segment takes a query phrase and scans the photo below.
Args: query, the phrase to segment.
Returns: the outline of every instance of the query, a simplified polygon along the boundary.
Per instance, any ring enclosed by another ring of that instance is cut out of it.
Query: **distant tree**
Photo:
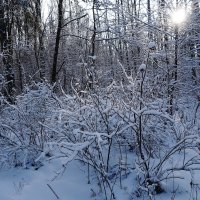
[[[11,2],[7,0],[5,1],[1,0],[0,3],[0,36],[1,50],[3,58],[3,74],[5,78],[6,82],[6,86],[4,89],[4,93],[8,99],[8,100],[12,102],[12,98],[14,90],[15,85],[15,81],[13,69],[13,48],[12,37],[13,19],[14,18],[13,13],[14,6]]]

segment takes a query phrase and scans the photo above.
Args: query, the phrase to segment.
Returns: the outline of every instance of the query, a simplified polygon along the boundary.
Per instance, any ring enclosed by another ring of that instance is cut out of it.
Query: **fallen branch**
[[[59,197],[53,189],[48,183],[47,185],[52,192],[56,197],[57,199],[61,199]]]

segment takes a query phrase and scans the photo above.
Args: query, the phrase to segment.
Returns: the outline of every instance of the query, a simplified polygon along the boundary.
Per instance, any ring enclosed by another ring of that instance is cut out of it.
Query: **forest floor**
[[[74,161],[68,165],[64,173],[60,176],[56,176],[56,172],[60,169],[60,165],[55,163],[49,163],[36,170],[32,168],[28,169],[15,168],[8,170],[4,170],[0,172],[0,200],[54,200],[58,199],[63,200],[90,200],[88,199],[98,200],[102,199],[101,195],[96,195],[97,188],[96,184],[87,184],[87,178],[86,173],[84,170],[85,167],[76,161]],[[155,200],[196,200],[200,199],[200,196],[198,188],[195,188],[195,182],[192,188],[190,182],[191,178],[189,173],[183,173],[180,171],[173,176],[178,176],[181,178],[177,181],[171,180],[163,181],[163,185],[166,191],[160,195],[156,195],[152,198]],[[137,184],[135,178],[134,173],[128,175],[128,177],[122,181],[122,189],[120,189],[120,186],[116,184],[115,188],[116,200],[142,199],[146,199],[143,195],[137,199],[134,193],[133,189]],[[200,179],[200,174],[196,173],[194,175],[197,185]]]
[[[90,199],[90,187],[87,183],[86,177],[80,168],[81,168],[79,164],[75,163],[67,167],[65,173],[61,176],[52,181],[55,177],[56,171],[60,168],[55,164],[50,164],[43,166],[37,170],[33,169],[15,169],[5,170],[0,172],[0,199],[3,200],[54,200],[58,199],[65,200],[86,200]],[[52,189],[51,191],[50,186]]]

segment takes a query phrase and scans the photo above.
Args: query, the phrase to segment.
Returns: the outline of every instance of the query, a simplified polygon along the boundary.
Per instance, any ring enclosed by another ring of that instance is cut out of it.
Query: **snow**
[[[97,58],[97,56],[96,55],[92,56],[87,56],[93,60],[96,60]]]
[[[94,184],[87,184],[86,171],[86,167],[77,161],[73,161],[67,165],[63,174],[57,176],[57,172],[61,169],[59,161],[52,161],[54,162],[45,163],[45,165],[37,170],[31,169],[24,169],[16,168],[8,170],[2,170],[0,173],[0,189],[1,187],[0,199],[5,200],[42,200],[46,199],[51,200],[56,200],[58,196],[62,200],[98,200],[102,200],[101,195],[98,195],[97,188]],[[154,200],[160,200],[158,199],[166,200],[173,199],[174,195],[176,200],[187,200],[191,197],[189,196],[197,194],[192,190],[195,190],[195,184],[199,184],[200,175],[199,175],[198,171],[192,171],[192,173],[179,170],[180,171],[174,171],[172,175],[170,173],[168,179],[162,180],[162,186],[165,191],[164,193],[154,196]],[[135,167],[125,176],[124,172],[122,172],[123,176],[121,184],[117,183],[114,187],[116,198],[118,200],[137,199],[139,200],[148,198],[137,193],[137,176],[139,175],[140,167],[136,163]],[[174,157],[174,164],[179,162],[179,155]],[[191,188],[191,179],[193,182],[194,188]],[[180,177],[177,179],[169,178],[170,177]],[[169,163],[167,167],[171,167]],[[145,190],[147,188],[140,188]],[[128,156],[132,156],[130,153]],[[48,187],[52,187],[52,190]]]
[[[38,170],[30,169],[16,169],[5,170],[0,172],[0,199],[3,200],[48,200],[53,200],[57,199],[53,192],[50,189],[47,184],[52,188],[59,197],[59,199],[64,200],[90,200],[90,185],[88,185],[85,175],[81,170],[82,166],[77,162],[73,162],[73,164],[68,165],[63,176],[58,177],[52,181],[55,176],[55,171],[59,170],[58,164],[49,163],[49,164],[42,167]]]
[[[146,64],[141,64],[139,68],[139,71],[145,71],[146,69]]]
[[[75,66],[80,67],[86,67],[87,65],[87,63],[81,62],[75,64],[77,65]]]
[[[150,49],[155,49],[156,47],[156,43],[152,41],[153,42],[149,42],[148,47]]]

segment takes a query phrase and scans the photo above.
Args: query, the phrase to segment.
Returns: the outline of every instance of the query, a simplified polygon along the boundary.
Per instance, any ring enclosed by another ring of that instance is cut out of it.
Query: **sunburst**
[[[183,23],[186,19],[186,13],[184,9],[180,8],[181,9],[178,9],[174,12],[173,12],[171,16],[173,23],[178,24],[179,24]]]

